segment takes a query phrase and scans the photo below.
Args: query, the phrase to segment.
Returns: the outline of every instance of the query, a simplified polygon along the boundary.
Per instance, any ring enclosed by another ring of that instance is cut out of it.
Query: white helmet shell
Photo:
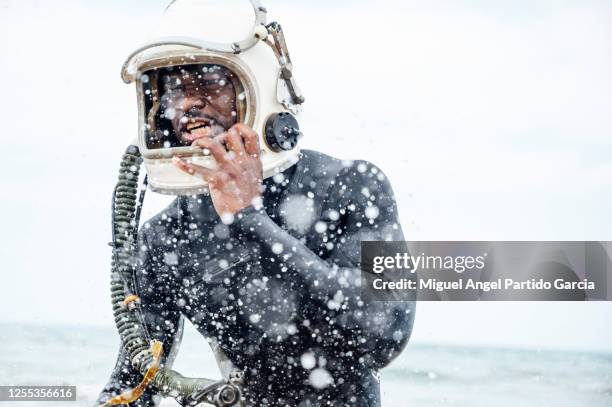
[[[142,152],[150,186],[155,191],[168,194],[187,195],[207,192],[207,184],[201,177],[184,173],[172,163],[172,156],[179,156],[188,161],[211,168],[215,168],[214,159],[197,147],[181,146],[150,148],[145,139],[149,130],[144,86],[149,79],[145,72],[166,67],[200,64],[213,64],[222,66],[232,72],[242,83],[241,99],[245,99],[245,110],[239,119],[259,133],[264,178],[269,177],[297,163],[299,151],[296,140],[281,146],[266,139],[266,124],[278,114],[298,116],[303,99],[293,79],[291,63],[282,32],[276,23],[265,26],[266,10],[257,1],[237,0],[175,0],[168,7],[150,40],[131,54],[123,66],[122,77],[125,82],[135,82],[137,87],[139,114],[139,146]],[[299,130],[293,127],[290,132]]]

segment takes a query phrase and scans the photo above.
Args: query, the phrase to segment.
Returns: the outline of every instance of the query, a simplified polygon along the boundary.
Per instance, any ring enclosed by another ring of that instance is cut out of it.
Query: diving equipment
[[[163,367],[160,362],[163,350],[161,342],[154,340],[148,331],[140,307],[140,299],[135,281],[135,262],[134,258],[140,213],[147,185],[146,176],[137,203],[139,174],[142,158],[137,146],[128,146],[121,162],[118,181],[113,193],[112,206],[112,239],[113,255],[111,265],[111,298],[115,322],[120,335],[123,347],[127,351],[132,367],[144,376],[139,385],[105,402],[103,406],[123,405],[136,401],[144,392],[149,385],[154,385],[163,396],[171,396],[186,406],[194,406],[206,403],[216,406],[244,406],[242,394],[242,372],[237,369],[230,369],[225,380],[218,381],[202,378],[188,378],[175,371]],[[218,348],[214,348],[217,360],[223,360],[224,356]]]
[[[169,368],[180,345],[184,323],[189,321],[203,338],[214,339],[229,361],[243,373],[243,396],[248,406],[346,405],[357,406],[381,406],[377,371],[388,365],[405,347],[411,333],[415,304],[404,300],[380,302],[362,300],[360,294],[360,242],[366,240],[405,240],[399,221],[398,210],[388,178],[375,166],[365,161],[348,162],[303,148],[299,162],[278,176],[263,180],[262,209],[251,208],[241,211],[230,225],[225,225],[207,196],[178,196],[170,205],[141,225],[135,250],[134,288],[141,301],[138,307],[150,336],[164,344],[162,364]],[[121,347],[112,373],[99,398],[102,402],[139,383],[143,376],[131,363],[125,347]],[[152,382],[141,398],[129,407],[154,407],[159,391]],[[311,381],[324,368],[334,382],[323,388],[311,386]],[[373,220],[368,209],[372,207],[372,196],[376,197],[377,216]],[[226,363],[219,363],[223,379],[228,380],[224,368],[231,369]]]
[[[142,375],[142,380],[138,385],[107,401],[105,406],[136,402],[148,386],[154,386],[162,396],[171,396],[184,405],[212,404],[218,406],[236,406],[244,404],[242,389],[242,371],[227,368],[222,381],[185,377],[162,366],[163,346],[146,330],[135,275],[138,228],[141,208],[147,186],[156,192],[178,195],[193,195],[207,192],[206,182],[201,178],[184,173],[172,163],[172,157],[177,156],[197,164],[214,168],[216,164],[207,151],[191,146],[192,138],[203,134],[218,135],[236,123],[244,123],[260,134],[261,158],[265,179],[287,169],[298,161],[298,140],[301,134],[297,120],[304,98],[295,81],[292,64],[282,29],[278,23],[266,23],[267,10],[256,0],[234,2],[205,0],[173,0],[167,8],[153,38],[132,52],[122,66],[121,77],[125,83],[136,83],[139,117],[139,144],[129,146],[122,159],[119,179],[113,194],[112,212],[113,256],[111,267],[111,295],[115,322],[131,367]],[[143,161],[147,172],[137,201],[140,166]],[[217,361],[225,359],[222,351],[215,349]]]
[[[196,175],[185,174],[172,163],[172,157],[177,156],[196,164],[211,168],[215,167],[214,158],[200,148],[190,146],[188,137],[182,141],[169,123],[179,115],[190,121],[187,108],[165,108],[163,99],[165,88],[160,81],[170,70],[181,71],[193,79],[212,68],[224,73],[228,80],[225,86],[232,88],[236,103],[232,115],[234,122],[241,122],[254,129],[260,136],[261,157],[264,179],[283,171],[297,162],[299,152],[298,141],[302,134],[297,119],[305,100],[295,80],[292,63],[282,28],[277,22],[266,23],[267,10],[256,0],[250,0],[250,5],[244,0],[175,0],[167,8],[152,38],[129,55],[122,68],[121,77],[127,83],[136,82],[139,116],[139,145],[144,161],[151,189],[162,194],[191,195],[207,192],[206,181]]]
[[[227,0],[214,8],[212,0],[174,0],[157,28],[159,36],[135,50],[123,65],[122,79],[136,84],[139,113],[139,142],[125,152],[113,201],[113,253],[111,291],[114,317],[122,342],[114,372],[99,399],[108,405],[152,406],[159,395],[173,397],[183,405],[213,404],[217,406],[304,405],[308,404],[381,405],[377,373],[404,349],[411,332],[415,304],[406,302],[367,303],[360,300],[359,242],[363,240],[404,240],[393,195],[385,175],[369,163],[342,161],[304,149],[298,162],[300,127],[297,122],[304,98],[295,80],[291,58],[279,23],[266,23],[266,9],[254,0],[250,6],[243,0],[230,10]],[[188,143],[193,133],[217,134],[236,122],[245,123],[259,134],[264,175],[263,210],[250,207],[240,212],[231,226],[223,223],[209,200],[195,195],[208,191],[205,181],[180,171],[171,161],[174,155],[203,166],[214,167],[214,159]],[[216,354],[223,380],[186,378],[169,368],[186,318],[204,337],[218,340]],[[147,184],[154,191],[182,196],[139,231],[139,215]],[[212,106],[202,100],[219,91],[223,105]],[[139,193],[140,164],[144,162],[147,174]],[[375,220],[365,216],[373,202],[377,196]],[[302,357],[314,359],[313,366],[301,363]]]

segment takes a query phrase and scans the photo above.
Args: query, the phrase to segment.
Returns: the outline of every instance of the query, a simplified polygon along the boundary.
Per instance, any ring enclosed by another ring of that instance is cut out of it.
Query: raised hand
[[[230,222],[236,213],[261,199],[262,181],[262,166],[257,132],[245,125],[240,123],[232,126],[228,131],[213,138],[204,137],[196,139],[191,145],[208,149],[217,162],[217,169],[211,169],[198,165],[190,163],[178,157],[173,157],[173,162],[182,170],[194,176],[201,176],[208,184],[214,208],[224,222]]]

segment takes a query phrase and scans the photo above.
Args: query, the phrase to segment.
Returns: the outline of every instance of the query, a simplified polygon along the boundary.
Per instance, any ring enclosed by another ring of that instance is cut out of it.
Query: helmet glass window
[[[237,75],[225,67],[212,64],[190,64],[154,69],[144,73],[141,78],[145,112],[145,140],[148,149],[152,149],[189,146],[199,137],[213,137],[227,130],[234,124],[244,120],[246,105],[244,88]]]

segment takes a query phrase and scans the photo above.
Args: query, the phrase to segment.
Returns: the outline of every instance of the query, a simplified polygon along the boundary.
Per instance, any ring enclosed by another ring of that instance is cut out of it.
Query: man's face
[[[222,67],[213,65],[195,65],[186,67],[174,68],[173,72],[163,74],[161,78],[163,89],[161,98],[162,114],[171,121],[175,133],[183,145],[190,145],[196,139],[204,137],[213,137],[226,131],[237,122],[236,91],[231,79],[231,73]]]

